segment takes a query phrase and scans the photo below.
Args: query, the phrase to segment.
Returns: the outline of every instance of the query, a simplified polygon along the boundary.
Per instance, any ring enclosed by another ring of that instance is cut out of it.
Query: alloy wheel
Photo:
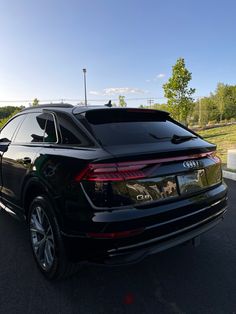
[[[54,261],[55,255],[55,242],[52,228],[49,220],[43,208],[39,204],[31,211],[30,224],[30,228],[31,240],[34,252],[38,262],[41,267],[47,272],[52,266]]]

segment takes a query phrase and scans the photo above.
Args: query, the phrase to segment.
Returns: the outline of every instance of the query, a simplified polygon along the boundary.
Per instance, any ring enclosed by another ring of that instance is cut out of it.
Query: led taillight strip
[[[77,175],[75,179],[77,181],[83,181],[81,180],[102,182],[107,181],[121,181],[125,180],[138,179],[146,177],[147,175],[143,169],[149,165],[155,164],[157,165],[159,164],[190,159],[194,159],[206,157],[215,158],[215,152],[209,152],[205,153],[173,157],[161,158],[149,160],[136,161],[122,162],[114,163],[90,164]]]
[[[133,164],[137,165],[142,164],[155,164],[171,162],[175,161],[179,161],[189,159],[194,159],[208,157],[215,156],[216,151],[213,152],[201,153],[197,154],[181,156],[173,157],[168,157],[155,159],[142,161],[135,161],[123,162],[117,163],[118,167],[120,165],[125,166],[129,165],[132,166]]]
[[[117,164],[111,163],[113,164],[89,164],[80,174],[76,176],[75,180],[78,181],[84,180],[89,181],[95,181],[99,182],[108,181],[121,181],[129,179],[136,179],[145,177],[145,173],[140,169],[145,168],[146,164],[128,167],[129,166],[123,167],[118,167]]]

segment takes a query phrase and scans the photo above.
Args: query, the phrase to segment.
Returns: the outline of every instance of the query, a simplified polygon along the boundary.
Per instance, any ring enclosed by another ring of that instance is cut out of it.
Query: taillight
[[[209,186],[213,186],[222,182],[222,174],[221,159],[217,156],[217,152],[216,151],[209,153],[208,157],[213,163],[207,167],[206,166],[205,171],[207,176],[208,184]]]
[[[145,164],[131,165],[118,165],[114,163],[106,164],[89,164],[86,169],[84,169],[81,173],[76,176],[75,180],[78,181],[86,180],[87,181],[94,181],[98,182],[111,181],[121,181],[133,179],[137,179],[144,178],[146,175],[144,169],[146,166]]]
[[[216,163],[221,163],[221,161],[220,157],[217,156],[217,152],[215,151],[210,154],[209,155],[210,160],[211,159]]]

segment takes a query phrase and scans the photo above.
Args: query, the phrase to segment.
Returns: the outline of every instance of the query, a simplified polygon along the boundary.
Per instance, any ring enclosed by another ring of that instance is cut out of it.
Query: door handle
[[[26,164],[30,164],[31,162],[31,158],[29,157],[24,157],[23,159],[23,163]]]

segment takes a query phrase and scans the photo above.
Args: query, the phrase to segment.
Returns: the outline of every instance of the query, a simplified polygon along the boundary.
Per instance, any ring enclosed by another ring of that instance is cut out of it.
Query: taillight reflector
[[[140,228],[138,229],[126,231],[115,232],[107,233],[95,233],[93,232],[87,233],[87,237],[88,236],[92,238],[109,239],[113,239],[129,237],[137,235],[143,232],[145,230],[142,228]]]

